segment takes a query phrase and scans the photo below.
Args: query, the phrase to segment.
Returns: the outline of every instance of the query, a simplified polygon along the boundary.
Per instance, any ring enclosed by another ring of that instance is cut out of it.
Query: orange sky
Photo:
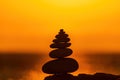
[[[73,49],[75,53],[82,53],[79,51],[85,51],[89,50],[96,51],[120,51],[120,0],[0,0],[0,51],[37,51],[44,52],[48,53],[51,49],[50,50],[49,45],[53,42],[51,42],[54,38],[54,36],[58,33],[59,29],[63,28],[70,36],[72,44],[71,48]],[[73,54],[76,55],[78,54]]]
[[[112,51],[120,50],[120,37],[119,39],[120,33],[120,5],[119,7],[120,1],[118,0],[1,0],[0,3],[0,50],[3,51],[25,51],[29,50],[34,51],[40,51],[44,52],[50,50],[49,46],[54,38],[54,36],[58,33],[59,29],[63,28],[70,35],[71,41],[73,45],[72,46],[73,50],[77,51],[80,50],[103,50],[107,51],[114,50]]]

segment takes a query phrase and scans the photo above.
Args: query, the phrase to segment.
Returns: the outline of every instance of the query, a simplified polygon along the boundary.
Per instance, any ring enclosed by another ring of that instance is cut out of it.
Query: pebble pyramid
[[[64,74],[68,74],[77,70],[78,69],[78,65],[77,61],[71,58],[68,58],[68,56],[69,56],[74,52],[69,48],[67,48],[71,46],[71,43],[69,41],[71,40],[68,38],[68,34],[65,33],[63,29],[61,29],[58,35],[54,36],[57,38],[53,40],[53,44],[50,45],[50,47],[54,49],[54,50],[49,53],[49,55],[52,59],[53,57],[53,60],[49,61],[45,64],[43,65],[42,70],[44,73],[56,75]]]

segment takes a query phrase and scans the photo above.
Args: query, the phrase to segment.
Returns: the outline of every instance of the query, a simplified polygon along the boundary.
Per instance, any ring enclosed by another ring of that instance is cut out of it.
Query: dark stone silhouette
[[[94,74],[79,74],[78,76],[74,76],[70,74],[58,74],[51,76],[46,77],[45,80],[120,80],[120,75],[116,75],[103,73],[96,73]]]
[[[55,48],[55,50],[51,51],[49,54],[50,57],[56,59],[51,61],[50,61],[43,65],[42,70],[43,72],[48,74],[52,74],[54,75],[45,78],[45,80],[75,80],[75,77],[72,75],[68,73],[70,73],[76,71],[78,69],[78,65],[77,61],[71,58],[65,58],[71,55],[73,51],[70,49],[66,47],[70,47],[71,43],[69,43],[70,39],[69,39],[67,34],[64,34],[66,33],[62,30],[64,29],[61,29],[58,35],[54,36],[57,38],[53,40],[53,44],[50,45],[51,48]]]
[[[62,58],[54,60],[48,62],[44,65],[43,70],[44,72],[50,74],[55,74],[64,73],[75,72],[73,71],[77,70],[78,66],[77,62],[73,59],[69,58]]]
[[[50,52],[49,56],[52,58],[59,58],[66,57],[72,54],[72,50],[68,48],[64,49],[57,49]]]
[[[59,74],[57,75],[49,76],[44,79],[46,80],[77,80],[77,78],[75,79],[75,77],[73,75],[69,74]]]
[[[97,73],[93,75],[87,74],[79,74],[77,78],[77,80],[119,80],[120,79],[120,75],[115,75],[102,73]]]
[[[50,57],[54,59],[54,60],[49,61],[45,64],[43,65],[42,70],[43,72],[48,74],[52,74],[52,75],[45,78],[44,80],[120,80],[120,75],[115,75],[103,73],[87,74],[79,74],[78,76],[74,76],[71,74],[69,73],[76,71],[78,68],[78,63],[76,62],[77,61],[71,58],[65,58],[69,56],[74,52],[72,50],[67,47],[70,47],[71,43],[69,43],[70,39],[69,39],[67,34],[64,34],[66,33],[62,30],[64,29],[61,29],[58,35],[54,36],[57,38],[53,40],[53,44],[50,45],[51,48],[55,48],[55,50],[51,51],[49,54]],[[101,57],[100,58],[101,60]]]

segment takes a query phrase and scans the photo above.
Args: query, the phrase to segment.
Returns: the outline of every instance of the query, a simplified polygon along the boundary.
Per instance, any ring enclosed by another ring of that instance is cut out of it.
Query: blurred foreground
[[[41,66],[49,59],[46,57],[47,56],[40,53],[39,54],[33,53],[0,53],[0,80],[43,80],[46,76],[46,74],[43,74],[41,71]],[[96,80],[92,78],[92,77],[96,76],[97,78],[101,76],[106,77],[105,79],[96,79],[99,80],[107,80],[107,79],[111,80],[115,80],[117,76],[118,79],[118,76],[120,73],[120,55],[119,53],[108,53],[110,54],[102,53],[98,53],[94,54],[92,53],[88,53],[90,54],[83,55],[79,55],[76,57],[80,65],[80,67],[76,74],[78,74],[77,75],[79,79],[77,80]],[[115,76],[114,79],[111,79],[109,78],[110,76]],[[87,75],[89,74],[93,74],[95,75]],[[97,72],[100,72],[96,74],[95,73]],[[104,73],[108,73],[109,74],[104,74]],[[82,60],[83,59],[85,60]],[[86,72],[87,71],[89,72]],[[115,75],[112,75],[113,74]]]

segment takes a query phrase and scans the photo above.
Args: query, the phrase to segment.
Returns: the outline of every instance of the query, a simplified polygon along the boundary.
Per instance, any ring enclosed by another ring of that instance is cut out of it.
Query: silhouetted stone
[[[56,74],[52,76],[50,76],[45,78],[45,80],[75,80],[75,76],[74,78],[73,76],[69,74],[67,74],[75,71],[79,68],[77,67],[79,67],[77,61],[71,58],[64,58],[69,56],[71,55],[73,51],[70,49],[66,47],[70,47],[71,43],[69,43],[70,39],[69,39],[67,34],[64,34],[66,33],[62,30],[64,29],[61,29],[58,35],[54,36],[57,38],[53,40],[53,44],[50,45],[51,48],[56,48],[56,50],[51,51],[49,54],[50,57],[53,58],[57,58],[54,60],[52,60],[43,65],[42,70],[44,73],[51,74]],[[77,77],[76,79],[77,80]]]
[[[120,76],[119,75],[115,75],[103,73],[97,73],[93,75],[87,74],[79,74],[77,78],[77,80],[116,80],[120,78]]]
[[[49,56],[52,58],[61,58],[66,57],[71,55],[73,51],[71,49],[67,48],[63,49],[57,49],[50,52]]]
[[[70,46],[72,44],[67,42],[71,41],[70,40],[68,37],[67,33],[66,35],[65,32],[62,30],[64,29],[61,29],[58,35],[54,36],[57,38],[53,40],[54,43],[49,46],[52,48],[65,48]]]
[[[70,74],[61,74],[59,75],[55,75],[46,77],[45,80],[76,80],[74,76]]]
[[[94,74],[94,76],[95,80],[116,80],[117,78],[115,75],[102,73],[98,73]]]
[[[51,44],[50,47],[53,48],[63,48],[70,47],[71,43],[54,43],[56,44]]]
[[[52,41],[56,43],[61,42],[69,42],[71,40],[68,38],[62,38],[58,39],[55,39]]]
[[[48,62],[44,65],[42,69],[43,71],[44,72],[50,74],[55,74],[64,73],[68,73],[76,71],[78,68],[78,64],[74,59],[70,58],[60,58],[62,59],[53,60]]]
[[[94,80],[93,75],[85,74],[79,74],[77,78],[77,80]]]
[[[65,34],[64,30],[62,28],[59,33],[60,34]]]
[[[67,38],[69,36],[67,34],[63,33],[59,33],[59,34],[55,36],[55,37],[59,39],[63,38]]]

